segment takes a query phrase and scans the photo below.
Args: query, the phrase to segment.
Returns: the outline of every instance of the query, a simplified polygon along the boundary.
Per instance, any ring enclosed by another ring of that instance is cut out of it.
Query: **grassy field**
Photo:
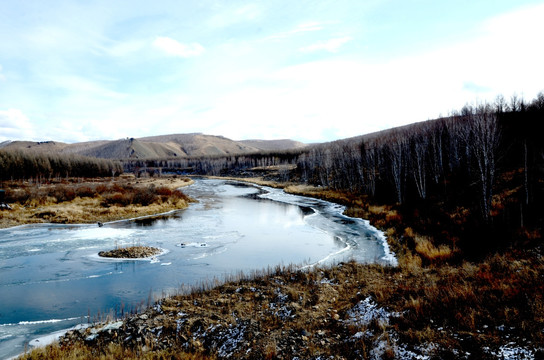
[[[178,177],[168,177],[136,179],[132,176],[123,176],[112,179],[73,179],[39,184],[17,181],[4,182],[3,187],[6,191],[6,202],[11,206],[12,210],[0,210],[0,228],[32,223],[87,223],[104,222],[162,213],[173,210],[187,207],[190,199],[177,189],[192,183],[191,179]]]
[[[544,265],[541,246],[505,247],[473,260],[466,259],[454,243],[437,243],[431,233],[417,232],[418,224],[409,223],[397,207],[369,203],[368,199],[324,189],[293,184],[284,188],[288,192],[321,198],[345,204],[349,215],[366,218],[386,233],[390,244],[398,256],[399,266],[393,267],[347,263],[325,268],[299,269],[295,266],[279,267],[249,274],[233,274],[227,283],[206,283],[190,289],[180,289],[179,295],[164,299],[144,313],[128,317],[115,330],[99,324],[93,329],[69,332],[58,344],[35,350],[23,357],[27,359],[92,359],[96,358],[199,359],[227,358],[266,359],[320,358],[341,359],[539,359],[544,358]]]

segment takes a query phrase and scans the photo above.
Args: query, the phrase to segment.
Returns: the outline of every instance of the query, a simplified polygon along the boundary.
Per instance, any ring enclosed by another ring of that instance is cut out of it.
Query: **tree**
[[[427,134],[422,134],[417,136],[413,136],[411,139],[411,147],[412,151],[411,162],[411,172],[419,195],[421,199],[426,199],[427,195],[427,189],[426,182],[427,174],[426,169],[427,159],[427,155],[429,151],[429,142]]]
[[[391,175],[393,180],[393,184],[396,192],[397,201],[400,205],[403,201],[403,191],[405,183],[405,164],[408,157],[409,151],[405,137],[396,131],[391,137],[386,147],[389,161]]]
[[[465,142],[470,150],[471,156],[475,164],[480,184],[480,205],[482,215],[485,222],[489,223],[491,219],[490,215],[495,177],[496,163],[496,153],[499,145],[500,135],[496,114],[488,104],[484,104],[479,106],[472,111],[468,120],[465,124],[464,133]]]

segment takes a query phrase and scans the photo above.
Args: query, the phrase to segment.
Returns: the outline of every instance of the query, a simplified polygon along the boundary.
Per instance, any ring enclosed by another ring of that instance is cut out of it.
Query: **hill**
[[[128,138],[116,140],[103,140],[70,144],[52,141],[35,142],[27,141],[7,141],[0,144],[0,148],[15,150],[19,149],[32,150],[47,153],[56,153],[75,154],[108,159],[133,159],[174,158],[196,156],[210,156],[253,153],[261,151],[278,150],[286,150],[304,147],[303,143],[291,140],[256,140],[236,141],[220,136],[207,135],[200,133],[191,134],[175,134],[137,138]]]
[[[307,146],[307,144],[292,140],[288,139],[280,139],[276,140],[243,140],[237,141],[247,146],[257,148],[261,150],[268,151],[273,151],[291,149],[295,149],[302,148]]]

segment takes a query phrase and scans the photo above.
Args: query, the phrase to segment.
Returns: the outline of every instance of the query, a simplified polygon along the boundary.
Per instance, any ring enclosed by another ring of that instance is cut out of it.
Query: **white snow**
[[[373,301],[371,297],[367,297],[366,299],[361,301],[354,307],[347,312],[348,318],[347,322],[353,325],[362,326],[368,326],[372,321],[376,321],[383,325],[388,325],[391,317],[400,316],[396,313],[392,313],[380,307]]]
[[[60,337],[67,333],[68,331],[75,330],[83,329],[89,326],[88,324],[79,324],[74,327],[54,332],[34,339],[29,342],[30,347],[40,347],[45,346],[51,344],[56,341],[58,341]]]

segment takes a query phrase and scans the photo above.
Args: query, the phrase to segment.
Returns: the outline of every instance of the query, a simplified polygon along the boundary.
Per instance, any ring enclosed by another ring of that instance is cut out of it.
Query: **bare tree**
[[[440,123],[435,124],[434,128],[429,132],[430,152],[430,156],[431,174],[435,184],[438,184],[441,178],[444,178],[443,151],[443,133],[444,125],[442,120]]]
[[[495,177],[496,165],[496,153],[498,148],[500,137],[500,133],[495,112],[493,112],[490,105],[486,104],[477,107],[473,112],[469,120],[466,124],[465,133],[465,140],[471,152],[472,158],[475,162],[481,188],[481,199],[480,197],[481,210],[484,221],[488,223],[491,219],[490,215]]]
[[[361,167],[362,169],[363,179],[362,184],[367,194],[370,194],[371,196],[375,196],[376,190],[376,184],[379,172],[379,153],[376,142],[372,142],[368,144],[364,142],[360,144],[361,152],[361,158],[363,163]]]
[[[427,135],[423,134],[419,136],[413,136],[411,139],[411,147],[412,151],[411,162],[411,172],[419,195],[421,199],[426,199],[427,193],[426,179],[427,177],[426,167],[427,161],[427,156],[429,149],[429,141]]]
[[[407,143],[405,137],[397,132],[398,133],[393,134],[388,143],[387,149],[390,165],[390,170],[397,197],[397,201],[400,205],[403,201],[404,196],[403,191],[405,183],[405,169],[407,158],[409,153]]]

